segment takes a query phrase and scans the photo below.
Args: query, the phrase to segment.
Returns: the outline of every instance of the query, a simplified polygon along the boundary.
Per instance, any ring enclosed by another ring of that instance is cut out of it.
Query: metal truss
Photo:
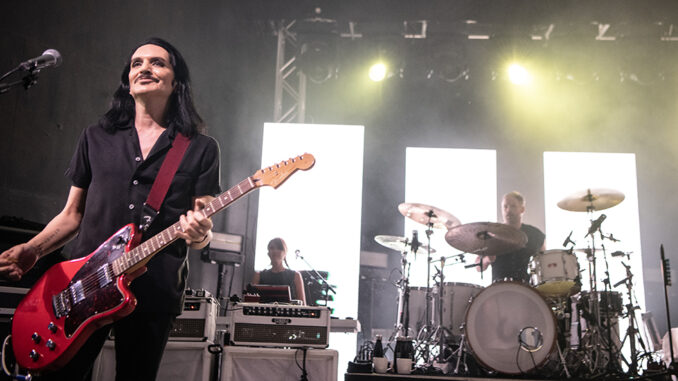
[[[306,107],[306,76],[298,67],[299,42],[296,34],[292,30],[296,22],[296,20],[289,22],[280,21],[277,27],[276,32],[278,40],[277,48],[276,69],[274,101],[274,121],[277,123],[304,123]]]

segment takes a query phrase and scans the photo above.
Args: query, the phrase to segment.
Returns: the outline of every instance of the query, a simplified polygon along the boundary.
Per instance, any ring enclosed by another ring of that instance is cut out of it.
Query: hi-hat
[[[565,210],[570,211],[583,212],[598,211],[610,208],[619,204],[625,199],[625,195],[621,192],[613,189],[598,188],[595,188],[573,193],[558,202],[558,207]]]
[[[527,243],[527,237],[525,233],[520,230],[505,224],[488,222],[478,222],[461,225],[448,230],[445,236],[446,241],[453,247],[464,252],[481,255],[492,256],[506,254],[524,247]]]
[[[451,214],[441,209],[429,205],[414,203],[401,203],[398,207],[399,212],[404,216],[424,225],[428,225],[431,224],[432,228],[441,229],[449,229],[461,224],[459,220]]]
[[[407,237],[396,236],[382,235],[375,236],[375,241],[381,245],[388,248],[401,252],[412,251],[412,245]],[[427,252],[428,246],[424,244],[419,244],[417,252]],[[434,253],[437,251],[434,249],[432,247],[430,253]]]

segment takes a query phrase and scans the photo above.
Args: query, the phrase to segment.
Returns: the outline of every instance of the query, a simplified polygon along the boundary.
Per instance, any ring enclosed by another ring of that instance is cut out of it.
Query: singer
[[[273,238],[268,244],[267,248],[269,257],[271,262],[271,269],[267,269],[260,272],[255,272],[251,284],[280,285],[286,285],[290,286],[292,299],[300,300],[305,306],[306,302],[303,280],[299,272],[289,269],[286,259],[287,251],[287,246],[285,242],[282,238]]]
[[[491,262],[492,264],[492,280],[494,281],[506,278],[529,282],[528,265],[531,257],[541,250],[543,251],[545,247],[545,234],[535,227],[522,222],[526,208],[526,204],[524,198],[519,192],[513,191],[503,196],[502,203],[502,214],[504,223],[522,231],[527,235],[528,239],[526,246],[523,248],[510,253],[506,253],[498,256],[489,256],[483,257],[483,269],[484,271]],[[476,263],[479,262],[481,257],[477,257]],[[480,266],[476,269],[480,272]]]
[[[203,123],[194,106],[191,93],[188,67],[178,50],[164,40],[152,38],[132,49],[122,72],[119,85],[113,96],[111,107],[101,120],[83,131],[66,173],[72,184],[64,209],[36,236],[27,243],[15,246],[0,254],[0,277],[17,280],[34,265],[38,258],[48,254],[77,236],[71,251],[72,259],[86,256],[127,223],[141,224],[144,213],[144,203],[169,150],[181,132],[190,141],[157,216],[143,234],[142,240],[152,237],[179,220],[183,231],[177,234],[182,238],[167,246],[146,264],[147,273],[138,277],[130,286],[138,301],[135,311],[114,323],[116,359],[116,380],[155,380],[172,324],[183,309],[184,288],[188,273],[187,260],[188,247],[199,249],[205,246],[211,238],[212,222],[197,212],[219,192],[219,149],[215,140],[202,134]],[[58,371],[44,374],[39,380],[66,380],[77,381],[90,379],[93,364],[112,326],[106,326],[94,332],[72,360]]]

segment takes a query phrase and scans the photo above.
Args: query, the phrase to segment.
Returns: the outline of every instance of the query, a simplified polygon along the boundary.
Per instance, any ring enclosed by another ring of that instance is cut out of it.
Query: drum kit
[[[525,232],[505,224],[488,222],[462,223],[450,213],[429,205],[404,202],[397,207],[402,215],[426,226],[426,242],[420,242],[415,229],[411,238],[407,237],[379,235],[374,238],[381,245],[401,253],[401,278],[396,282],[399,292],[396,324],[390,339],[409,337],[414,343],[415,359],[420,371],[467,376],[480,376],[496,374],[525,375],[584,379],[613,374],[639,375],[639,360],[648,354],[637,327],[635,298],[633,292],[633,275],[629,266],[622,261],[627,277],[613,285],[609,279],[608,255],[603,248],[596,248],[594,234],[598,233],[602,240],[620,241],[602,233],[601,225],[606,216],[602,214],[594,220],[590,214],[619,205],[624,199],[623,193],[610,189],[598,188],[572,194],[557,203],[560,208],[567,211],[588,213],[591,223],[586,236],[591,244],[585,249],[575,248],[570,233],[563,245],[567,250],[548,250],[534,253],[526,270],[530,276],[529,283],[509,279],[495,280],[489,287],[457,282],[446,282],[442,270],[446,265],[466,262],[464,255],[473,254],[480,256],[475,264],[465,265],[466,269],[479,267],[482,275],[484,256],[502,256],[524,248],[528,240]],[[427,281],[425,287],[410,287],[410,253],[426,253],[427,259]],[[435,230],[446,230],[445,241],[461,253],[432,260],[431,236]],[[586,254],[588,265],[588,290],[582,291],[582,277],[577,254]],[[605,260],[604,290],[598,290],[596,257]],[[619,319],[629,319],[625,338],[620,340]],[[622,293],[610,289],[626,285],[628,303],[624,303]],[[618,251],[609,256],[630,260],[629,254]],[[631,355],[624,356],[621,349],[627,340]],[[435,262],[436,273],[432,278],[430,269]]]

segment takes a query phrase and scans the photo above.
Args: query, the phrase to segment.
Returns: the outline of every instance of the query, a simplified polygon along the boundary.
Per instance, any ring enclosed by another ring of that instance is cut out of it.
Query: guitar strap
[[[190,139],[180,133],[177,133],[172,145],[165,158],[158,173],[146,200],[143,206],[142,222],[140,225],[140,229],[145,232],[158,214],[163,201],[166,195],[172,180],[184,155],[185,152],[190,143]]]

